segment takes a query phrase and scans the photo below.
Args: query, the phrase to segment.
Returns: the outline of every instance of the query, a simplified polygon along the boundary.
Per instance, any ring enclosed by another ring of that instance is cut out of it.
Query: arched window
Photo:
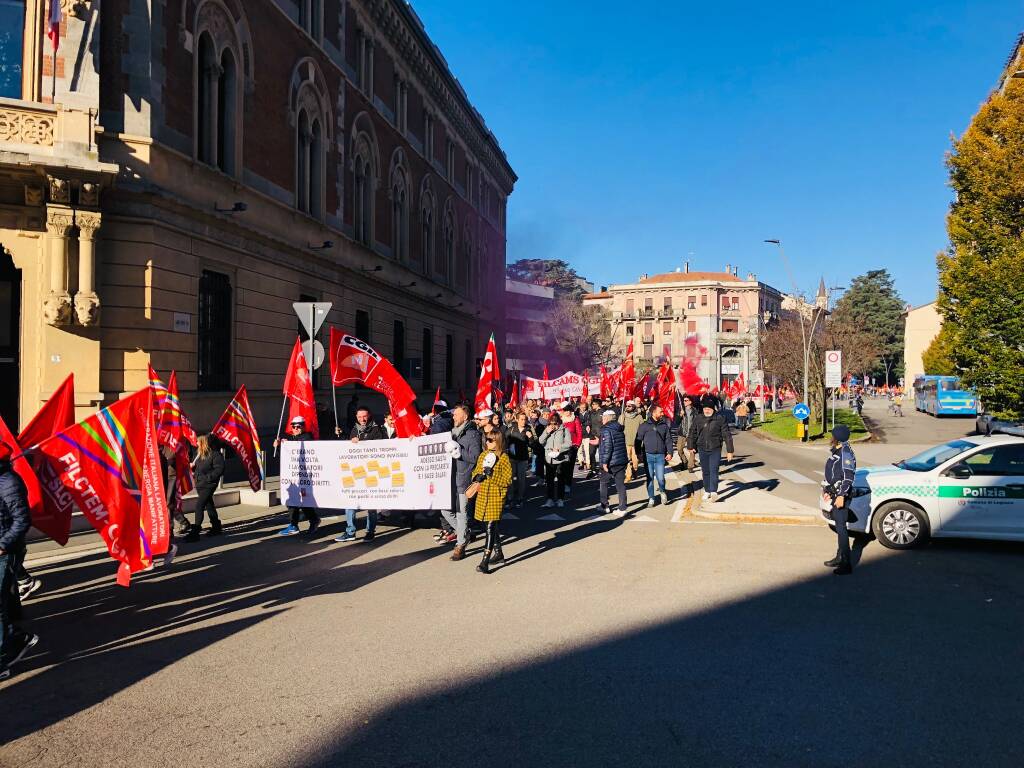
[[[353,161],[354,165],[354,201],[353,224],[356,239],[365,245],[372,245],[372,240],[373,203],[374,199],[373,192],[375,184],[373,176],[373,166],[369,158],[363,154],[357,154]]]
[[[443,247],[436,260],[434,271],[446,281],[450,281],[455,259],[455,220],[451,200],[446,201],[443,225]]]
[[[420,218],[421,228],[420,237],[421,263],[426,271],[433,263],[433,258],[435,242],[434,202],[433,196],[428,190],[421,197]]]
[[[298,64],[293,72],[289,100],[289,108],[295,131],[295,208],[319,219],[323,218],[325,211],[327,155],[332,133],[332,126],[328,106],[326,84],[320,71],[311,59],[305,59]]]
[[[193,24],[195,38],[194,69],[195,96],[194,157],[199,161],[236,177],[240,174],[244,82],[251,82],[251,44],[248,37],[248,26],[240,6],[231,12],[221,0],[205,0],[199,4]]]

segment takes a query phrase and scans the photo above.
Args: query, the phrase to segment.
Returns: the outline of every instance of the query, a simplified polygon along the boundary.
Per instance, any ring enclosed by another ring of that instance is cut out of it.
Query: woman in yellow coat
[[[508,489],[512,481],[512,467],[505,449],[505,441],[501,431],[496,429],[488,433],[485,440],[484,450],[479,457],[473,473],[473,480],[480,484],[476,494],[474,516],[477,521],[486,523],[486,542],[482,561],[477,567],[478,572],[489,573],[489,564],[504,564],[498,527]]]

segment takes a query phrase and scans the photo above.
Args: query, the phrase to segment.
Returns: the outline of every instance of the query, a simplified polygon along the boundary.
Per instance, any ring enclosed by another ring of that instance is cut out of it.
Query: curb
[[[723,522],[728,522],[740,524],[759,524],[809,526],[819,526],[826,524],[817,515],[755,515],[721,512],[722,513],[700,511],[699,505],[694,510],[694,502],[695,496],[691,496],[687,498],[680,520]]]

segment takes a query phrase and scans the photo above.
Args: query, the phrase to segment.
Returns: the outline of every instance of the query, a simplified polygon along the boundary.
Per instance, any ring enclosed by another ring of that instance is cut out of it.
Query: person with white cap
[[[320,518],[315,508],[307,507],[288,506],[288,510],[291,516],[289,525],[280,531],[278,535],[283,536],[291,536],[299,533],[299,522],[304,513],[309,523],[308,535],[315,533],[320,524]],[[286,436],[274,441],[274,448],[279,446],[281,439],[288,440],[305,441],[314,439],[312,434],[306,430],[306,423],[303,416],[295,416],[290,420]]]
[[[618,510],[624,513],[627,509],[627,502],[625,474],[629,460],[623,426],[619,423],[617,413],[610,409],[603,412],[597,457],[601,471],[599,477],[600,500],[602,512],[609,512],[609,484],[614,480],[618,498]]]

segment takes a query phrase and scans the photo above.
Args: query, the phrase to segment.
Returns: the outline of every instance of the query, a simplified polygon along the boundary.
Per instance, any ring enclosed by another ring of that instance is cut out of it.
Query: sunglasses
[[[487,438],[486,441],[488,443],[493,443],[497,441],[493,438]]]

